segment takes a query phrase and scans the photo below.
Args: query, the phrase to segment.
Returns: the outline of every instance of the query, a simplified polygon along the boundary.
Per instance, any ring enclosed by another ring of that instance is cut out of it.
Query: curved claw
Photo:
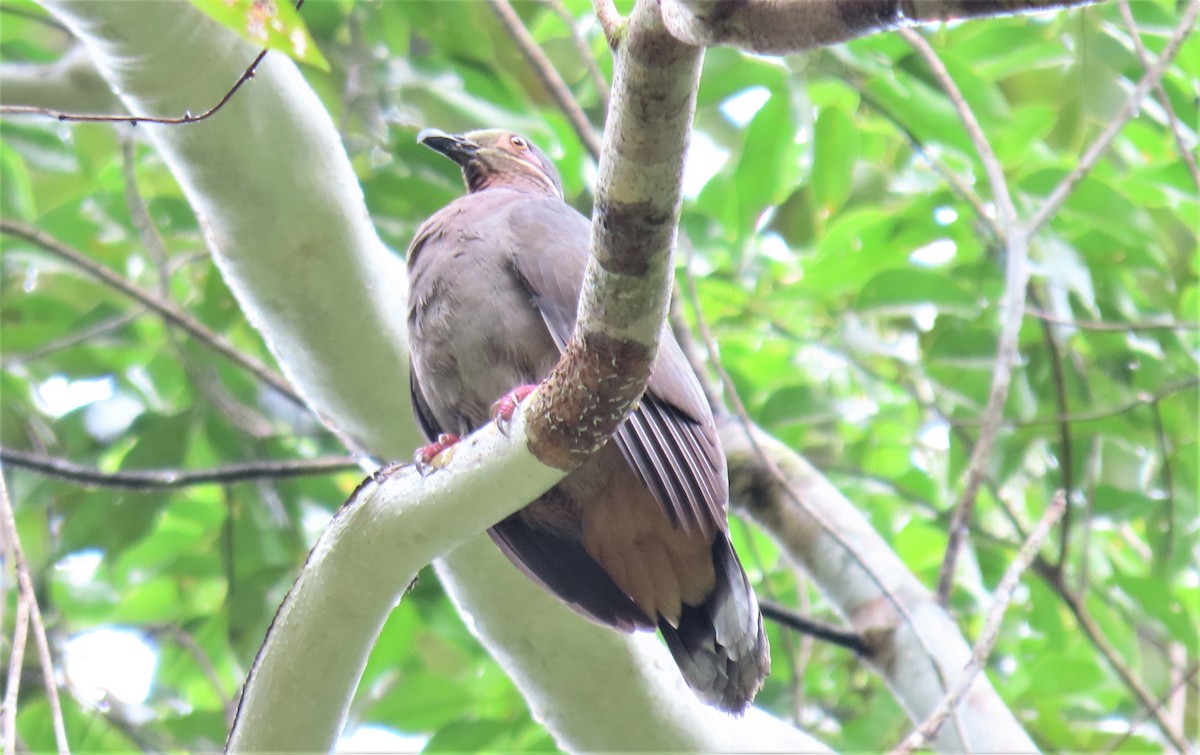
[[[435,442],[419,447],[414,454],[414,462],[419,473],[424,476],[442,467],[449,461],[449,457],[442,459],[438,458],[442,453],[450,449],[461,439],[456,435],[445,433],[439,435]]]
[[[537,389],[537,385],[523,385],[517,387],[494,402],[490,409],[491,416],[499,431],[506,436],[508,435],[508,428],[520,403]]]

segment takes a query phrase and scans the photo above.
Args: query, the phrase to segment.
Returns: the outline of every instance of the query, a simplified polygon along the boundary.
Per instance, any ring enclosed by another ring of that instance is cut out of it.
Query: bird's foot
[[[533,384],[518,386],[492,404],[490,411],[491,417],[502,434],[508,436],[508,428],[520,403],[539,387]]]
[[[442,467],[448,462],[450,457],[439,458],[444,452],[450,449],[461,439],[456,435],[445,433],[438,435],[436,442],[419,447],[414,454],[414,461],[418,471],[423,476]]]

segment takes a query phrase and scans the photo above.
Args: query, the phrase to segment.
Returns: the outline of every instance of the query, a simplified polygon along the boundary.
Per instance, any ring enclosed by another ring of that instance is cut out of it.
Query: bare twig
[[[1195,27],[1200,10],[1200,0],[1190,0],[1175,31],[1155,63],[1146,72],[1122,106],[1083,154],[1073,169],[1050,193],[1035,216],[1029,221],[1026,230],[1031,235],[1037,232],[1058,210],[1077,184],[1087,175],[1126,123],[1138,112],[1141,102],[1153,86],[1159,82],[1178,52],[1184,40]]]
[[[199,115],[194,115],[189,111],[178,117],[162,117],[121,114],[81,114],[34,106],[0,105],[0,114],[17,115],[34,115],[54,118],[61,122],[103,122],[126,123],[133,126],[143,123],[171,125],[191,124],[206,120],[224,107],[242,86],[254,76],[258,67],[270,50],[264,47],[219,101]],[[302,6],[304,0],[297,0],[295,6],[297,10]]]
[[[900,33],[923,58],[955,107],[988,177],[991,190],[999,211],[998,225],[1008,231],[1005,235],[1006,268],[1002,304],[1001,327],[994,364],[992,382],[980,432],[968,463],[963,490],[954,508],[946,552],[939,575],[936,595],[944,605],[952,588],[955,568],[995,439],[1001,425],[1004,407],[1018,355],[1018,341],[1030,271],[1028,260],[1028,236],[1019,224],[1002,168],[978,122],[949,73],[927,41],[918,32],[903,28]]]
[[[28,608],[28,621],[32,626],[34,638],[38,652],[46,695],[54,730],[58,755],[68,755],[69,749],[50,649],[30,572],[19,539],[14,512],[3,475],[0,472],[0,530],[8,544],[17,576],[18,592],[24,594]],[[15,730],[11,733],[15,738]]]
[[[1036,559],[1033,564],[1034,569],[1055,591],[1067,606],[1089,639],[1105,658],[1126,686],[1137,697],[1144,709],[1149,710],[1163,734],[1181,754],[1192,750],[1182,732],[1178,731],[1153,694],[1129,667],[1118,650],[1114,648],[1093,618],[1081,599],[1066,586],[1061,570],[1042,559]]]
[[[1068,499],[1074,494],[1074,460],[1072,442],[1071,423],[1067,418],[1070,414],[1070,406],[1067,392],[1065,372],[1059,344],[1052,324],[1042,319],[1043,340],[1049,354],[1057,414],[1064,419],[1058,423],[1060,449],[1059,454],[1059,466],[1062,482],[1062,487]],[[1062,525],[1059,532],[1059,549],[1057,562],[1061,568],[1065,568],[1071,534],[1071,511],[1068,505],[1062,520]],[[1027,296],[1041,307],[1036,290],[1031,286]]]
[[[54,353],[92,340],[124,328],[147,311],[143,306],[106,319],[91,326],[74,331],[60,338],[45,343],[30,351],[13,354],[6,354],[0,357],[0,367],[7,369],[45,357]]]
[[[298,406],[308,409],[303,400],[282,377],[254,358],[240,351],[222,336],[213,331],[171,302],[166,301],[130,283],[107,268],[95,262],[79,251],[70,247],[36,228],[7,218],[0,218],[0,232],[22,238],[78,267],[107,285],[134,299],[160,315],[168,322],[179,327],[242,367]]]
[[[1143,708],[1135,715],[1130,718],[1127,729],[1124,733],[1110,741],[1103,751],[1105,753],[1114,753],[1131,737],[1139,725],[1154,713],[1154,709]],[[1200,664],[1194,662],[1159,698],[1155,703],[1155,707],[1161,710],[1175,694],[1186,688],[1187,684],[1195,678],[1200,670]]]
[[[232,727],[236,712],[235,702],[227,692],[212,662],[204,651],[190,634],[178,626],[166,625],[153,630],[157,633],[167,635],[175,642],[191,655],[210,684],[214,692],[221,701],[226,721],[227,728]]]
[[[871,649],[859,634],[808,618],[774,601],[760,599],[759,606],[764,617],[803,634],[851,650],[860,655],[868,655]]]
[[[599,160],[601,140],[569,88],[507,0],[488,0],[488,4],[532,67],[543,86],[565,116],[581,141],[594,159]]]
[[[1103,420],[1129,412],[1148,404],[1157,403],[1176,393],[1200,386],[1200,376],[1195,375],[1169,384],[1152,393],[1139,392],[1132,401],[1111,408],[1077,413],[1067,416],[1040,417],[1011,422],[1012,426],[1021,428],[1063,423],[1061,422],[1079,423]],[[977,421],[967,420],[947,420],[951,425],[959,427],[977,424]]]
[[[723,387],[734,417],[755,456],[794,505],[807,511],[814,517],[819,518],[818,512],[805,508],[801,496],[779,466],[761,446],[753,429],[753,423],[745,406],[737,392],[735,384],[721,362],[716,341],[703,316],[694,278],[690,273],[690,257],[684,267],[686,288],[701,339],[708,354],[709,360]],[[906,604],[870,568],[863,568],[864,572],[902,620],[910,625],[914,623]],[[928,646],[924,637],[919,633],[914,633],[914,641],[930,660],[931,666],[941,689],[948,689],[948,684],[941,666],[936,661],[936,655]],[[843,540],[840,532],[826,522],[822,522],[823,529],[845,549],[846,554],[855,554],[854,548]],[[955,720],[960,742],[968,742],[961,720],[956,715]],[[688,246],[689,255],[694,251]]]
[[[14,755],[16,748],[16,718],[19,690],[24,661],[24,653],[27,641],[29,618],[29,596],[18,587],[16,591],[16,611],[14,622],[12,646],[8,660],[9,664],[3,703],[3,755]],[[14,560],[10,539],[5,532],[3,538],[5,563],[12,564]]]
[[[359,469],[356,458],[347,456],[333,456],[307,460],[268,461],[239,463],[203,470],[134,470],[107,472],[53,457],[0,447],[0,460],[7,464],[86,486],[138,490],[164,490],[207,484],[227,485],[247,481],[331,474]]]
[[[1154,82],[1155,94],[1165,113],[1179,153],[1190,173],[1196,186],[1200,189],[1200,169],[1191,148],[1188,147],[1182,126],[1179,121],[1171,102],[1164,89],[1160,80]],[[1130,7],[1129,0],[1118,0],[1117,5],[1137,54],[1145,69],[1150,68],[1153,62],[1143,43]]]
[[[882,102],[870,92],[861,76],[854,76],[853,82],[862,102],[875,111],[895,127],[919,156],[945,181],[952,191],[969,204],[981,222],[987,226],[998,243],[1003,244],[1006,239],[1006,233],[997,220],[987,209],[979,196],[970,185],[935,157],[912,129]]]
[[[1200,323],[1185,321],[1153,322],[1120,323],[1116,322],[1082,321],[1066,318],[1060,318],[1048,312],[1036,308],[1026,307],[1025,314],[1056,325],[1063,325],[1082,330],[1109,332],[1145,331],[1164,330],[1168,331],[1183,330],[1200,330]]]
[[[1016,226],[1017,216],[1002,167],[977,119],[948,71],[932,47],[918,31],[910,28],[900,28],[897,33],[921,56],[935,78],[943,88],[959,116],[970,140],[977,153],[986,173],[993,199],[996,203],[999,211],[999,224],[1002,229]]]
[[[542,0],[562,20],[569,30],[571,39],[579,56],[584,64],[600,98],[603,110],[607,113],[609,100],[609,85],[598,65],[596,59],[584,38],[577,31],[575,27],[575,20],[560,0]]]
[[[1023,545],[997,586],[980,635],[973,648],[970,660],[952,688],[934,710],[899,746],[892,750],[893,755],[906,755],[931,740],[966,695],[985,664],[999,636],[1001,622],[1022,574],[1027,569],[1054,525],[1063,514],[1067,506],[1066,493],[1060,490],[1054,497],[1049,507]]]

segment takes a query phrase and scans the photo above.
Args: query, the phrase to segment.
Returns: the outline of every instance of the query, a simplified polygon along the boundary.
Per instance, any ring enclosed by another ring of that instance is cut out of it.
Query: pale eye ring
[[[525,150],[528,146],[527,141],[523,138],[515,135],[510,138],[510,142],[512,146],[518,149]]]

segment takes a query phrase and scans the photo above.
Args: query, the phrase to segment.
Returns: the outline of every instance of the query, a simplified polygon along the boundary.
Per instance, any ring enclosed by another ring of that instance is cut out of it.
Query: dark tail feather
[[[684,678],[702,699],[727,711],[740,714],[749,706],[770,670],[770,654],[755,594],[726,535],[719,535],[713,546],[713,554],[716,579],[714,589],[701,606],[683,606],[678,629],[663,620],[659,620],[659,628]]]

